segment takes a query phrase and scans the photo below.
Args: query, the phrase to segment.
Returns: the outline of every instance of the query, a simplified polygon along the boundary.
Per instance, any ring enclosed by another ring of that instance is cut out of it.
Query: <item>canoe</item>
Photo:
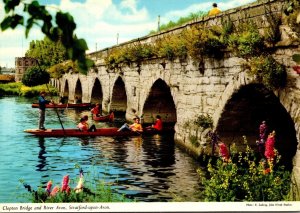
[[[93,114],[93,119],[94,121],[105,122],[113,122],[114,118],[114,114],[112,111],[109,115],[101,116],[99,116],[99,117]]]
[[[88,108],[92,107],[92,104],[90,103],[80,103],[78,104],[46,104],[46,108]],[[32,106],[32,108],[38,108],[39,106],[39,104],[37,103],[33,103]]]
[[[46,129],[48,130],[30,129],[24,130],[24,132],[29,133],[36,136],[51,137],[65,137],[63,136],[72,137],[76,137],[97,136],[130,136],[149,135],[168,133],[174,132],[174,129],[166,129],[161,131],[144,129],[144,133],[140,133],[129,131],[116,131],[119,129],[115,127],[111,127],[109,128],[98,128],[97,131],[93,132],[83,132],[78,129]]]

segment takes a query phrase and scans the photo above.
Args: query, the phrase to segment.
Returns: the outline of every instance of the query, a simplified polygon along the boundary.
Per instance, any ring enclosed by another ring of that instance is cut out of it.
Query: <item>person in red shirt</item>
[[[80,119],[80,123],[76,126],[82,131],[85,132],[89,131],[87,132],[97,131],[95,125],[93,124],[90,128],[89,125],[87,122],[87,118],[89,117],[85,116],[84,117]]]
[[[163,128],[163,123],[160,115],[157,115],[156,118],[156,120],[154,124],[146,128],[149,129],[153,129],[159,131],[161,131]]]
[[[156,120],[155,124],[152,125],[152,128],[157,130],[160,131],[162,130],[163,126],[162,120],[160,115],[158,115],[156,116]]]
[[[101,113],[101,108],[99,103],[97,103],[95,107],[91,109],[91,112],[92,114],[97,116],[97,117],[101,116],[102,112]]]

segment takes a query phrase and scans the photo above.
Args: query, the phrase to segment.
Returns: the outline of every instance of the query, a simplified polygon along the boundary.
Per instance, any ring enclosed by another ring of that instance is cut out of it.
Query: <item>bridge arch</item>
[[[276,141],[275,146],[279,153],[282,157],[282,161],[290,168],[292,168],[292,160],[296,153],[297,147],[297,143],[296,132],[292,118],[273,91],[267,89],[264,85],[256,83],[250,83],[252,84],[243,85],[230,96],[221,114],[217,124],[216,129],[222,140],[228,144],[235,143],[238,145],[242,143],[242,136],[246,136],[249,145],[254,147],[256,146],[255,142],[258,137],[258,128],[261,122],[265,120],[269,127],[269,131],[276,130]]]
[[[67,78],[64,82],[64,84],[62,92],[62,96],[65,97],[69,98],[69,84]]]
[[[121,76],[117,76],[115,81],[114,82],[111,93],[110,100],[109,110],[111,111],[115,111],[122,114],[125,114],[127,109],[127,94],[125,85],[124,81]]]
[[[99,79],[97,78],[95,78],[92,88],[91,97],[90,102],[93,103],[98,103],[102,104],[103,98],[103,92],[102,85]]]
[[[74,99],[75,100],[77,96],[79,102],[82,102],[82,85],[80,79],[78,78],[76,82],[75,88]]]
[[[164,123],[176,124],[177,120],[177,115],[176,108],[170,88],[165,81],[160,78],[155,81],[150,89],[150,90],[144,103],[142,111],[143,115],[144,123],[153,123],[155,120],[156,115],[160,115],[161,116]]]

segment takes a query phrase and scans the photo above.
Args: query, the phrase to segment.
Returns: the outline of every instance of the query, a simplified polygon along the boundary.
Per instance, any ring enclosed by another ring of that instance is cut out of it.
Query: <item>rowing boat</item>
[[[87,103],[71,104],[53,104],[49,103],[51,104],[46,104],[46,108],[88,108],[92,107],[92,104],[91,103]],[[39,106],[39,104],[37,103],[33,103],[32,106],[32,108],[38,108]]]
[[[93,114],[93,119],[94,121],[105,122],[113,122],[114,118],[114,114],[112,111],[109,115],[101,116],[95,116],[97,115]]]
[[[155,130],[151,129],[146,129],[141,133],[130,131],[118,131],[118,128],[114,127],[109,127],[111,128],[98,128],[97,131],[93,132],[82,132],[81,130],[77,129],[50,129],[44,130],[34,129],[30,129],[24,130],[24,132],[29,133],[33,135],[47,137],[65,137],[63,136],[72,137],[76,137],[97,136],[132,136],[147,135],[151,135],[165,133],[169,133],[174,132],[174,129],[167,129],[160,131]]]

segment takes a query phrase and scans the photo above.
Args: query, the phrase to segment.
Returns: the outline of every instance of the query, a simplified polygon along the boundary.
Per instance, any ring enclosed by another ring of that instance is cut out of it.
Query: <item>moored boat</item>
[[[51,104],[46,104],[46,108],[91,108],[92,106],[92,104],[90,103],[86,103],[70,104],[55,104],[49,103]],[[33,103],[32,106],[32,108],[38,108],[39,106],[39,104],[37,103]]]
[[[83,132],[78,129],[46,129],[48,130],[30,129],[24,130],[24,132],[29,133],[33,135],[47,137],[76,137],[95,136],[131,136],[148,135],[166,133],[170,133],[174,132],[174,129],[168,128],[161,131],[159,131],[151,129],[146,129],[141,133],[130,131],[118,131],[118,128],[114,127],[109,127],[111,128],[98,128],[97,131],[93,132]]]
[[[101,116],[95,116],[97,115],[93,114],[93,119],[94,121],[105,122],[113,122],[114,118],[114,114],[112,111],[109,115]]]

